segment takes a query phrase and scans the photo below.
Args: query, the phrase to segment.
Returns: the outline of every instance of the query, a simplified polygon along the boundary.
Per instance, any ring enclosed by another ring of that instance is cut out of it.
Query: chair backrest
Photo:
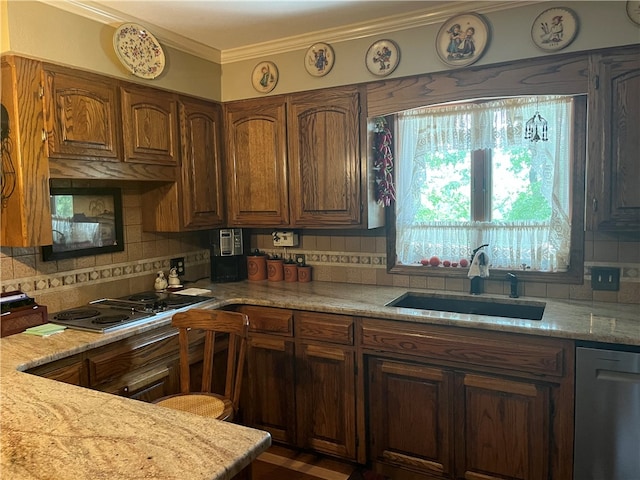
[[[216,334],[228,334],[228,346],[224,396],[231,400],[236,411],[238,406],[246,353],[249,321],[248,316],[244,313],[219,310],[193,308],[173,315],[171,324],[179,329],[180,359],[180,385],[181,393],[192,393],[190,389],[189,338],[188,330],[203,330],[205,334],[202,381],[201,392],[212,392],[212,379],[215,350],[215,343]]]

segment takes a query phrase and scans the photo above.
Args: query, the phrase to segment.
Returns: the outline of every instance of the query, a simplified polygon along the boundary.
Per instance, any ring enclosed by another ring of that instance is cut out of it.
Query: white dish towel
[[[473,259],[469,268],[468,274],[468,278],[479,277],[485,278],[489,277],[489,256],[483,251],[478,251],[475,255]]]

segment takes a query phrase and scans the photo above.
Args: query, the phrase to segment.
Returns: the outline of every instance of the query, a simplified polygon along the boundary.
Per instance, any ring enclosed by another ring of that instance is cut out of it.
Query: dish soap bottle
[[[164,290],[167,287],[168,283],[163,272],[159,271],[155,280],[154,287],[156,291]]]

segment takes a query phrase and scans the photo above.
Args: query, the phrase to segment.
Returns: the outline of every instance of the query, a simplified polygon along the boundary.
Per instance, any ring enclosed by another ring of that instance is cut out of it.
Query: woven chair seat
[[[182,395],[180,394],[167,397],[159,401],[157,405],[167,407],[172,409],[184,411],[207,417],[218,418],[224,421],[232,412],[232,403],[228,400],[213,394],[200,393],[191,393]],[[228,409],[227,415],[222,414]]]

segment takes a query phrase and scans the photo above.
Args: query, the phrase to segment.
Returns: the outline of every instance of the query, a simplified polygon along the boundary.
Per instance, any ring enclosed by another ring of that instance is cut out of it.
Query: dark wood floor
[[[347,480],[357,469],[356,465],[313,454],[301,452],[274,445],[254,462],[252,470],[252,480]]]

